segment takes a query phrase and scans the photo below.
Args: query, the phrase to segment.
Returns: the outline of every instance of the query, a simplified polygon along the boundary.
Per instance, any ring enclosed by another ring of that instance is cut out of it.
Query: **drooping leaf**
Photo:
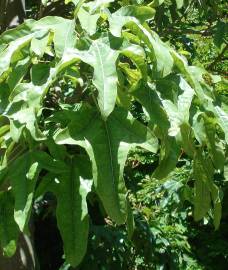
[[[214,184],[212,187],[211,194],[212,199],[213,203],[213,223],[216,231],[219,227],[222,215],[222,204],[221,202],[222,198],[220,189]]]
[[[194,206],[194,218],[197,222],[198,221],[204,217],[207,213],[211,207],[210,188],[211,183],[212,179],[212,173],[209,166],[208,170],[203,166],[202,162],[203,160],[202,155],[200,152],[196,152],[195,158],[194,159],[193,168],[195,181],[195,185]]]
[[[223,170],[225,159],[223,147],[222,143],[220,142],[219,141],[216,135],[216,121],[215,123],[214,119],[210,119],[209,117],[205,117],[204,119],[205,127],[205,133],[207,138],[207,142],[206,142],[210,151],[210,155],[212,159],[214,165],[216,169]]]
[[[194,91],[187,83],[183,78],[180,78],[179,87],[183,92],[183,93],[178,96],[178,99],[176,104],[169,100],[162,100],[162,103],[167,114],[169,118],[170,124],[169,135],[171,136],[175,136],[180,132],[180,128],[182,124],[187,124],[189,120],[189,112],[193,97],[194,93]]]
[[[152,176],[158,179],[162,179],[164,178],[175,168],[178,161],[178,159],[180,155],[180,148],[177,144],[175,139],[167,135],[163,135],[160,150],[159,164],[157,168],[155,170]]]
[[[57,196],[57,208],[56,212],[58,225],[64,244],[64,252],[66,257],[66,261],[72,265],[70,266],[77,266],[82,260],[86,252],[87,248],[87,243],[89,228],[89,221],[86,198],[89,191],[91,191],[91,187],[92,181],[88,179],[85,179],[81,176],[79,167],[77,161],[76,157],[72,162],[67,172],[58,176],[57,178],[59,182],[55,192]],[[90,165],[88,162],[87,162],[88,170]]]
[[[218,106],[214,106],[214,109],[216,114],[218,118],[218,122],[222,129],[223,129],[225,136],[226,143],[228,143],[228,113],[227,113]]]
[[[127,155],[130,148],[137,145],[145,148],[153,152],[157,150],[157,141],[151,132],[145,127],[135,120],[122,109],[116,109],[105,122],[94,110],[83,108],[80,112],[72,116],[72,120],[67,129],[58,132],[55,137],[55,141],[60,144],[74,144],[79,145],[85,148],[91,159],[93,167],[93,177],[96,191],[101,199],[106,210],[109,216],[119,224],[126,222],[126,190],[123,179],[123,170]]]

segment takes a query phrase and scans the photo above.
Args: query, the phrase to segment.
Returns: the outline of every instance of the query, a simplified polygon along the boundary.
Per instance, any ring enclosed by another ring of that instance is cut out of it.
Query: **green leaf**
[[[91,9],[91,13],[95,12],[97,9],[102,8],[115,1],[116,0],[95,0],[90,2],[86,4],[85,5],[85,6],[90,8]]]
[[[201,150],[200,149],[195,152],[195,155],[193,165],[193,172],[195,180],[195,185],[194,190],[195,188],[194,203],[194,218],[197,222],[198,221],[204,217],[210,209],[211,207],[211,197],[214,203],[215,219],[214,221],[217,227],[219,216],[218,218],[218,213],[219,209],[216,209],[220,206],[216,203],[220,203],[220,200],[216,194],[215,186],[213,183],[214,168],[210,160],[209,159],[205,159]]]
[[[105,120],[113,110],[115,105],[117,94],[117,80],[118,82],[116,67],[116,61],[119,55],[119,51],[113,50],[106,44],[105,40],[101,38],[93,41],[88,51],[69,50],[66,54],[66,57],[62,61],[62,65],[68,61],[70,62],[77,58],[90,65],[94,68],[93,84],[95,85],[98,91],[98,105],[100,109],[102,117],[103,116]]]
[[[224,132],[225,136],[226,143],[228,144],[228,113],[227,113],[218,106],[215,106],[213,107],[216,115],[217,116],[219,125],[220,125]]]
[[[31,80],[34,85],[38,85],[40,86],[44,85],[47,81],[49,76],[50,76],[50,67],[46,64],[42,63],[38,63],[38,64],[33,65],[31,69]]]
[[[31,62],[30,57],[27,57],[19,61],[13,66],[12,71],[9,76],[8,79],[8,84],[11,91],[15,88],[17,84],[21,82],[21,81],[24,77],[26,74],[28,70],[28,68]]]
[[[180,139],[180,143],[185,153],[187,153],[189,157],[193,158],[195,150],[194,135],[193,129],[192,129],[190,125],[186,124],[182,124],[180,128],[180,133],[181,137]]]
[[[194,220],[197,221],[201,220],[206,215],[209,210],[211,206],[210,191],[207,185],[207,184],[202,181],[197,179],[197,180],[194,187],[195,188],[194,201]]]
[[[157,34],[153,32],[148,28],[143,27],[142,25],[132,24],[128,26],[134,34],[136,34],[139,38],[143,40],[148,47],[150,51],[149,52],[149,56],[151,60],[155,65],[153,68],[156,73],[158,73],[158,76],[164,77],[171,73],[173,66],[173,60],[170,53],[168,46],[164,43],[161,40]]]
[[[157,7],[161,5],[162,3],[163,5],[164,0],[153,0],[151,4],[150,2],[150,6],[153,7]]]
[[[60,58],[63,54],[68,48],[73,48],[76,42],[75,25],[75,20],[70,20],[59,17],[51,16],[50,17],[46,17],[36,22],[33,26],[31,30],[34,32],[40,32],[46,30],[53,31],[54,33],[54,37],[53,39],[56,56]]]
[[[53,158],[46,153],[45,152],[37,151],[33,153],[33,157],[35,161],[39,163],[39,165],[42,169],[46,169],[47,171],[55,173],[55,174],[66,173],[69,168],[67,166],[63,161],[53,159]]]
[[[37,125],[37,113],[41,106],[41,95],[43,91],[42,87],[35,86],[31,83],[22,83],[17,85],[17,86],[13,91],[10,96],[10,101],[12,101],[3,115],[7,116],[11,120],[10,124],[11,128],[11,135],[16,143],[19,139],[22,131],[25,126],[28,129],[33,137],[38,140],[43,140],[44,136],[39,129]]]
[[[155,14],[155,10],[149,7],[128,6],[121,8],[114,13],[109,16],[109,18],[110,30],[113,35],[119,37],[121,36],[121,31],[123,27],[124,26],[129,23],[133,22],[139,25],[139,24],[143,23],[147,20],[153,18]]]
[[[216,169],[223,170],[225,161],[225,157],[224,153],[223,144],[220,142],[219,141],[216,135],[216,121],[213,119],[208,118],[210,117],[204,117],[205,128],[205,132],[207,137],[207,144],[210,151],[209,153],[212,159],[214,165]]]
[[[29,152],[16,159],[13,163],[9,168],[8,178],[9,178],[12,185],[13,192],[15,200],[15,205],[14,216],[15,220],[19,227],[21,231],[25,230],[29,220],[32,205],[34,189],[36,184],[37,176],[38,178],[39,170],[38,163],[34,161],[33,154]]]
[[[178,9],[182,8],[184,4],[184,0],[176,0],[176,4]]]
[[[212,199],[214,208],[213,211],[213,223],[216,231],[219,227],[222,215],[222,210],[221,197],[221,192],[219,188],[214,184],[211,191]]]
[[[227,182],[228,180],[228,159],[226,155],[226,160],[224,166],[224,177]]]
[[[189,120],[189,112],[192,101],[194,95],[194,91],[187,83],[183,78],[180,78],[180,81],[178,87],[184,92],[178,96],[177,104],[175,104],[169,100],[162,100],[162,103],[167,114],[169,118],[170,124],[169,135],[171,136],[175,136],[180,132],[180,128],[182,124],[187,124]]]
[[[24,22],[24,23],[19,25],[18,27],[8,30],[4,32],[0,35],[0,44],[9,44],[9,43],[27,35],[31,34],[31,29],[36,22],[36,21],[32,19],[29,19]]]
[[[7,191],[8,192],[0,192],[0,240],[1,246],[3,250],[3,255],[10,257],[13,256],[16,251],[16,243],[18,238],[19,232],[17,224],[15,223],[14,216],[14,200],[12,195],[11,192]]]
[[[13,56],[17,56],[22,48],[29,44],[32,39],[34,34],[29,34],[29,35],[19,38],[16,40],[10,43],[8,47],[0,53],[0,78],[3,73],[3,72],[7,71],[10,66],[11,60]]]
[[[133,212],[131,208],[129,201],[127,204],[127,219],[126,223],[127,227],[128,237],[130,240],[132,239],[135,228],[135,224],[134,219]]]
[[[36,54],[37,56],[42,57],[44,54],[47,47],[49,41],[50,35],[49,31],[45,30],[44,31],[40,31],[42,32],[34,38],[32,39],[31,44],[30,50]]]
[[[216,30],[214,36],[214,44],[219,48],[223,47],[222,46],[222,44],[226,43],[228,28],[228,24],[225,22],[219,20],[216,25],[215,30]]]
[[[120,49],[121,54],[129,58],[137,67],[140,71],[141,73],[141,77],[145,79],[146,81],[147,77],[147,67],[145,62],[145,58],[146,56],[144,51],[142,47],[134,44],[130,44],[126,43],[128,44],[123,44]]]
[[[64,251],[66,258],[66,262],[70,263],[73,267],[78,265],[82,260],[86,252],[87,248],[87,241],[89,229],[89,219],[86,199],[87,195],[91,190],[92,180],[84,179],[80,171],[80,165],[78,162],[79,157],[76,157],[72,162],[68,169],[68,171],[56,177],[57,181],[56,187],[54,192],[57,196],[57,207],[56,211],[57,219],[58,226],[64,243]],[[89,170],[90,164],[86,159],[87,170]]]
[[[131,117],[127,112],[121,109],[116,109],[105,122],[93,109],[83,108],[80,112],[72,116],[72,121],[67,128],[57,133],[55,137],[55,141],[60,144],[64,144],[79,145],[85,148],[91,159],[93,167],[93,177],[96,191],[101,199],[108,214],[111,218],[119,224],[126,222],[126,190],[123,179],[123,171],[128,152],[130,148],[138,145],[156,153],[157,147],[157,141],[151,132],[136,120]]]
[[[150,50],[149,55],[152,61],[156,63],[155,69],[161,76],[165,76],[169,74],[173,66],[173,60],[170,53],[168,47],[160,39],[155,33],[151,31],[149,27],[142,25],[143,22],[148,19],[153,17],[154,10],[148,7],[127,6],[120,9],[116,12],[109,16],[110,32],[111,30],[112,35],[119,37],[121,36],[121,31],[124,25],[128,28],[139,38],[147,45]]]
[[[143,81],[139,81],[139,82],[136,86],[131,88],[130,94],[134,96],[142,105],[145,109],[152,123],[152,124],[156,124],[158,126],[163,130],[166,132],[168,130],[169,124],[168,119],[163,107],[160,99],[156,91],[155,90],[153,85],[149,85],[144,83]]]
[[[180,149],[177,144],[174,138],[170,137],[166,135],[163,135],[160,150],[159,164],[157,168],[155,170],[153,174],[153,177],[159,179],[163,179],[175,168],[178,161],[178,159],[180,155]]]
[[[88,12],[82,7],[79,11],[78,14],[78,18],[80,22],[82,28],[90,35],[92,35],[96,33],[97,22],[100,16],[100,14],[91,14]]]

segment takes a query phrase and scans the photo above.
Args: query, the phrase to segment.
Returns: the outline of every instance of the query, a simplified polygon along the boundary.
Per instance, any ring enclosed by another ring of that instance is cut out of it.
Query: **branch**
[[[179,33],[186,34],[194,34],[204,36],[209,36],[213,35],[213,32],[212,31],[208,29],[202,30],[185,29],[183,29],[172,27],[168,28],[166,28],[165,32],[170,33],[170,32],[172,33],[181,34]]]

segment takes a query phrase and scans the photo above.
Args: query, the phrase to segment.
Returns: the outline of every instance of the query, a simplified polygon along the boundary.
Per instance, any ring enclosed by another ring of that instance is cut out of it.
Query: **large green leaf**
[[[202,165],[206,165],[203,159],[202,154],[199,150],[195,155],[193,166],[194,175],[195,181],[195,185],[194,206],[194,219],[197,221],[201,219],[206,215],[209,210],[211,206],[210,203],[211,203],[210,192],[210,187],[213,175],[213,171],[211,167],[211,166],[207,168]],[[209,162],[208,165],[210,165]]]
[[[59,170],[57,161],[53,160],[51,162],[51,157],[48,157],[48,164],[45,166],[48,171],[49,164],[50,162],[51,172],[44,176],[38,186],[36,193],[36,198],[47,192],[52,192],[56,195],[57,201],[57,207],[56,211],[58,227],[64,243],[64,252],[66,257],[66,261],[73,266],[76,266],[80,263],[86,252],[89,227],[89,219],[86,199],[87,195],[91,190],[92,184],[92,179],[91,164],[87,156],[83,155],[75,155],[62,170]],[[47,156],[40,152],[39,154],[40,166],[47,160]]]
[[[200,149],[195,152],[193,167],[193,172],[195,180],[195,185],[194,190],[195,188],[194,201],[194,219],[197,221],[203,218],[208,212],[211,208],[212,203],[213,201],[214,224],[216,229],[218,228],[220,222],[221,216],[221,200],[220,191],[218,187],[213,183],[214,169],[211,161],[207,157],[207,159],[203,156],[203,152]]]
[[[80,171],[80,167],[78,163],[78,158],[75,158],[69,167],[67,172],[56,177],[58,183],[55,189],[55,193],[57,196],[57,207],[56,212],[58,225],[64,244],[64,252],[66,257],[66,261],[73,266],[77,266],[81,261],[86,253],[87,247],[87,242],[89,227],[89,218],[88,214],[86,198],[88,193],[91,189],[92,180],[84,179]],[[88,168],[87,169],[88,171],[90,165],[88,161],[84,160]]]
[[[88,58],[84,60],[94,68],[94,75],[93,82],[99,92],[98,97],[98,103],[101,113],[104,118],[108,117],[111,112],[113,111],[115,104],[117,93],[117,81],[116,62],[119,52],[112,49],[101,40],[97,40],[92,43],[90,48],[88,54],[89,52]]]
[[[157,141],[150,130],[149,130],[130,116],[127,112],[121,109],[115,109],[106,121],[103,120],[96,111],[86,108],[82,108],[79,112],[72,116],[72,120],[67,128],[58,132],[55,137],[55,141],[60,144],[76,144],[85,148],[91,159],[93,167],[93,177],[96,191],[100,197],[109,216],[118,223],[124,223],[126,220],[126,190],[123,178],[123,170],[128,152],[131,147],[138,145],[154,152],[157,150]]]
[[[107,44],[103,38],[93,41],[88,51],[71,50],[67,51],[65,56],[63,57],[60,68],[62,68],[62,66],[69,65],[72,61],[76,61],[76,59],[80,59],[84,62],[92,66],[94,69],[93,83],[96,87],[98,91],[98,104],[102,115],[105,120],[113,110],[115,105],[117,94],[117,80],[118,82],[116,67],[116,61],[119,55],[119,51],[111,49]]]

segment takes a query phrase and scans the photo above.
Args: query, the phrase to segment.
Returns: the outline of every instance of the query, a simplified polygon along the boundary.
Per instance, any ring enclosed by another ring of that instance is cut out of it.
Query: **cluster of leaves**
[[[87,204],[88,194],[94,193],[98,196],[106,214],[117,225],[127,222],[129,238],[133,238],[133,219],[123,175],[124,166],[130,149],[137,146],[160,155],[152,178],[163,179],[174,170],[181,155],[186,155],[193,161],[193,171],[192,176],[194,184],[191,195],[194,206],[194,220],[199,221],[211,211],[215,228],[218,228],[221,215],[221,192],[214,180],[214,175],[218,174],[223,179],[227,179],[227,168],[228,118],[225,101],[217,97],[214,85],[221,79],[217,76],[212,76],[203,69],[188,65],[187,61],[157,35],[150,27],[158,14],[156,8],[165,1],[153,1],[148,7],[138,2],[132,5],[131,1],[116,3],[112,0],[94,1],[90,2],[73,0],[75,7],[73,20],[60,17],[45,17],[37,21],[31,19],[14,29],[4,32],[0,37],[0,152],[1,214],[0,241],[5,255],[12,256],[16,249],[16,243],[19,232],[27,232],[33,201],[48,192],[55,194],[57,201],[56,214],[58,226],[63,240],[66,262],[73,266],[79,265],[86,253],[89,230],[89,217]],[[136,119],[131,113],[132,102],[140,105],[145,115],[143,122]],[[183,1],[175,1],[178,9],[183,7]]]

